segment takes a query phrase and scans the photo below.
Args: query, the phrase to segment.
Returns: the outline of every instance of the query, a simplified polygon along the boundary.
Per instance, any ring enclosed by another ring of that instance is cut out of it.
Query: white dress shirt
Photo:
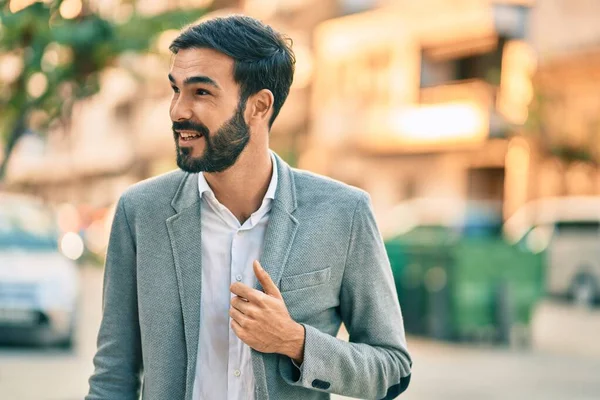
[[[275,158],[271,152],[273,171],[270,183],[260,208],[255,212],[241,225],[237,219],[226,207],[219,203],[201,172],[198,176],[199,190],[201,198],[202,260],[202,286],[200,330],[196,373],[192,400],[211,400],[218,399],[239,400],[254,399],[254,377],[252,368],[251,349],[237,337],[231,326],[231,319],[229,315],[230,302],[233,295],[230,291],[230,285],[235,282],[242,282],[250,287],[254,286],[256,279],[252,265],[254,260],[258,260],[262,254],[268,220],[276,190],[278,177]]]

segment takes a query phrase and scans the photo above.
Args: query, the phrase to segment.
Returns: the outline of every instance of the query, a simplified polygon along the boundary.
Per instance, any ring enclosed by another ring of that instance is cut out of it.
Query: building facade
[[[300,165],[360,187],[370,192],[383,233],[393,233],[395,221],[390,214],[398,203],[417,198],[447,199],[450,205],[457,201],[494,203],[499,212],[509,213],[528,200],[530,149],[527,141],[514,134],[525,121],[532,92],[530,79],[536,65],[530,46],[525,41],[529,4],[521,2],[459,1],[430,1],[418,2],[398,1],[375,10],[327,21],[319,26],[315,34],[315,77],[311,111],[312,128]]]

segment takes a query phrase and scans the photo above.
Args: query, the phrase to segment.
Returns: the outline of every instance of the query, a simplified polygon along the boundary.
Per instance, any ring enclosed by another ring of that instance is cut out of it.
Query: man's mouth
[[[187,142],[188,141],[192,141],[200,138],[202,135],[201,133],[193,131],[177,131],[177,132],[179,136],[180,140]]]

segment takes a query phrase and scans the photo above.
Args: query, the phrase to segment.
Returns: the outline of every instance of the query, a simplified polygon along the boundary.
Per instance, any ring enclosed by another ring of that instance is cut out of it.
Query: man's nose
[[[189,102],[185,100],[183,96],[179,96],[179,97],[174,103],[170,111],[170,116],[173,122],[174,121],[190,120],[192,116],[192,110]]]

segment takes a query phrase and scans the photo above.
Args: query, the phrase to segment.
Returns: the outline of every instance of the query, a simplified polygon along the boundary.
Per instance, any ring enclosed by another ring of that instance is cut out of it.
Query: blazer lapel
[[[197,174],[187,174],[183,180],[171,204],[177,213],[166,221],[174,257],[175,270],[177,278],[183,318],[187,357],[186,400],[191,398],[197,357],[200,321],[202,264],[201,205],[198,189]]]
[[[298,225],[298,221],[292,214],[296,207],[296,196],[292,172],[289,166],[277,156],[275,156],[277,163],[279,181],[278,181],[276,194],[270,214],[264,241],[263,253],[260,259],[261,264],[268,273],[275,284],[279,287],[282,273],[289,254]],[[261,290],[263,289],[257,281],[255,288]]]
[[[295,187],[292,170],[285,162],[275,155],[278,170],[278,179],[277,188],[265,236],[263,252],[260,258],[261,265],[270,276],[274,283],[279,287],[281,278],[298,226],[298,221],[292,214],[297,207]],[[256,385],[256,399],[268,399],[268,394],[266,390],[266,377],[263,353],[252,350],[252,359]],[[255,285],[256,289],[263,290],[258,280]]]

